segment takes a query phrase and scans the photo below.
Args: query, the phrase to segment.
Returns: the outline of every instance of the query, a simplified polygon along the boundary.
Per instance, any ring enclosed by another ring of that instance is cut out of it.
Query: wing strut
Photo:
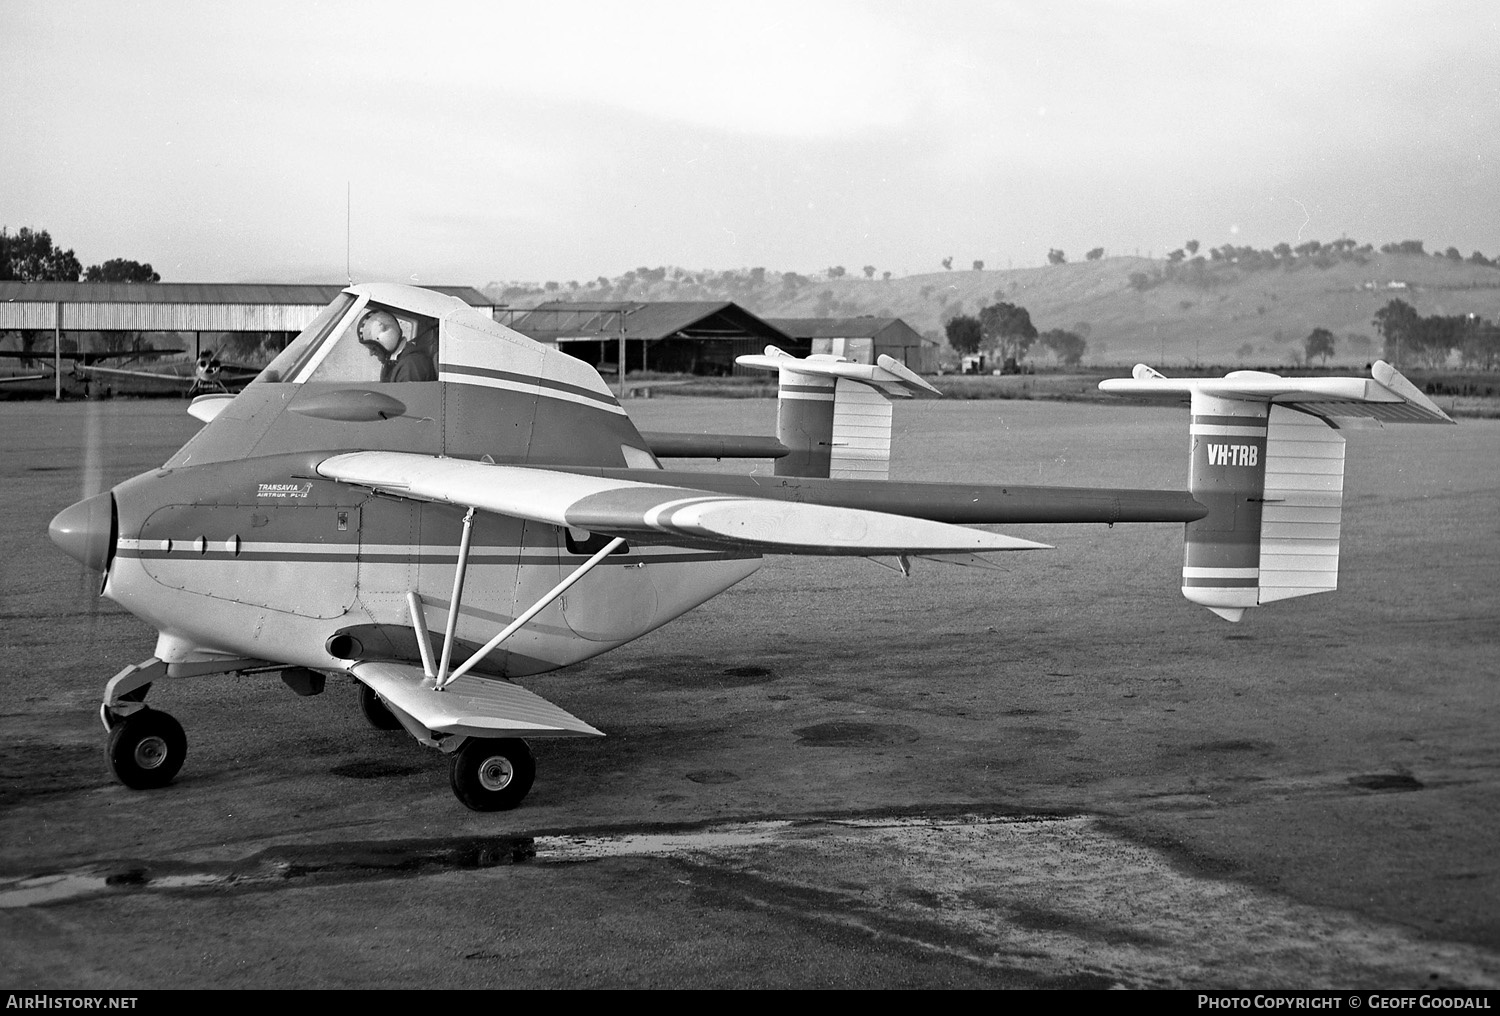
[[[624,537],[614,537],[602,548],[507,626],[460,666],[445,676],[451,646],[453,619],[457,613],[459,587],[468,549],[467,528],[459,562],[459,571],[456,577],[453,613],[450,617],[449,636],[444,648],[443,663],[433,690],[439,690],[461,677],[486,657],[503,642],[572,586],[625,542]]]
[[[419,594],[414,590],[409,590],[407,596],[409,611],[416,634],[423,667],[424,676],[428,679],[435,680],[436,672],[433,661],[430,633],[426,621],[425,614]]]
[[[450,609],[446,625],[441,659],[436,677],[436,688],[441,689],[451,678],[447,677],[460,607],[460,603],[470,551],[475,508],[470,506],[465,515],[450,604]]]

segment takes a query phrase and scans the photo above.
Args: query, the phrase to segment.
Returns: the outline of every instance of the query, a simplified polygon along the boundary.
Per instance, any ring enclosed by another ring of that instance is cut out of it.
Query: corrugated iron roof
[[[731,302],[694,302],[610,303],[557,301],[542,304],[516,316],[509,326],[528,336],[545,341],[573,338],[619,338],[623,324],[625,338],[655,340],[675,337],[708,339],[762,338],[770,341],[787,338],[786,333]]]
[[[276,284],[24,282],[0,281],[0,301],[13,302],[72,303],[172,303],[195,304],[322,305],[332,301],[345,287],[340,285]],[[473,306],[490,307],[495,302],[471,286],[426,286],[431,290],[455,297]]]
[[[928,344],[939,344],[923,337],[900,318],[861,316],[849,318],[772,318],[767,321],[787,334],[800,339],[825,338],[874,338],[894,327],[904,338],[913,338]]]

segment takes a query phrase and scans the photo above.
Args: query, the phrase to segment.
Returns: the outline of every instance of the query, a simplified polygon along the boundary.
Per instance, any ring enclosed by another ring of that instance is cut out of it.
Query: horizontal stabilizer
[[[465,674],[437,692],[419,667],[389,662],[365,662],[352,667],[353,675],[374,690],[399,717],[403,713],[427,731],[477,737],[559,737],[604,736],[602,732],[543,698],[511,682]]]
[[[892,397],[941,396],[939,391],[903,364],[888,355],[881,354],[875,364],[862,364],[827,354],[817,354],[804,358],[795,357],[774,346],[767,346],[763,355],[743,355],[735,358],[738,365],[755,369],[776,371],[811,377],[856,381],[875,387]]]
[[[1452,419],[1390,364],[1378,360],[1372,367],[1372,377],[1312,377],[1288,378],[1262,371],[1234,371],[1221,378],[1167,378],[1145,364],[1137,364],[1130,379],[1112,378],[1098,383],[1102,392],[1161,401],[1188,402],[1195,396],[1271,404],[1294,408],[1329,421],[1341,418],[1367,418],[1384,422],[1453,424]]]
[[[462,505],[552,525],[686,546],[724,546],[761,553],[855,556],[876,554],[978,552],[1047,548],[1044,544],[944,523],[860,509],[718,494],[703,490],[541,469],[397,452],[371,451],[335,455],[321,462],[316,470],[324,477],[417,499]]]
[[[871,365],[824,353],[798,358],[774,346],[766,346],[764,354],[736,357],[738,366],[778,372],[778,407],[777,440],[789,451],[774,464],[775,476],[856,478],[887,480],[891,453],[892,399],[942,395],[939,391],[899,361],[881,353]]]

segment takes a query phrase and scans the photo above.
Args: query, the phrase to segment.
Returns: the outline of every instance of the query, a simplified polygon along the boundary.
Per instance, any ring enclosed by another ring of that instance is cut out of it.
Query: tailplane
[[[1137,365],[1131,379],[1108,379],[1099,384],[1104,392],[1160,401],[1189,402],[1191,416],[1190,493],[1210,511],[1206,518],[1186,524],[1182,594],[1231,621],[1239,621],[1248,607],[1336,589],[1338,576],[1344,464],[1344,436],[1339,432],[1356,423],[1454,423],[1446,414],[1389,364],[1377,361],[1370,377],[1285,378],[1260,371],[1237,371],[1220,378],[1168,378],[1146,365]]]
[[[800,359],[774,346],[767,346],[764,354],[737,357],[740,366],[779,372],[777,440],[790,451],[775,463],[774,474],[780,476],[888,479],[889,469],[893,399],[941,393],[896,359],[881,354],[875,364],[861,364],[836,356],[820,354]]]

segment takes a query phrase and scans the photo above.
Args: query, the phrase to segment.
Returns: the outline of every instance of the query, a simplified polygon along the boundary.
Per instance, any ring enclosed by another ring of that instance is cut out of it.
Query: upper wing
[[[865,556],[874,554],[967,553],[1046,548],[1045,544],[942,523],[866,510],[719,494],[691,488],[399,452],[371,451],[335,455],[320,463],[316,472],[325,477],[419,499],[467,505],[533,521],[615,535],[666,539],[673,543],[737,547],[767,553]]]

